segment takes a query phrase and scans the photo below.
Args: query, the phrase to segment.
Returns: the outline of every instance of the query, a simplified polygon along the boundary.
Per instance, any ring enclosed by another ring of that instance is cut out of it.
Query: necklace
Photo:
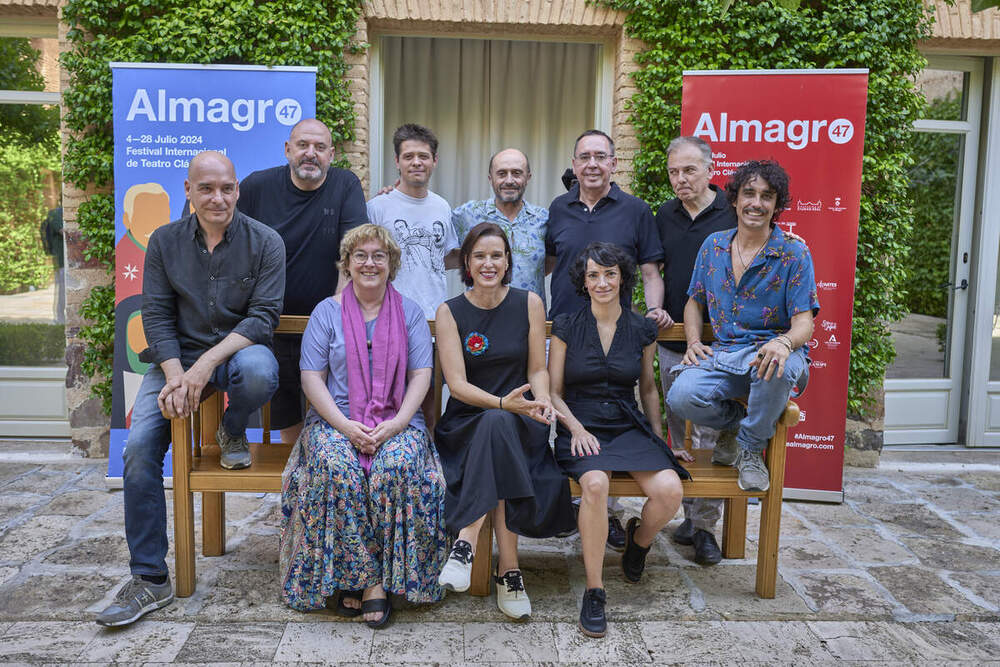
[[[739,258],[743,266],[744,270],[748,269],[749,265],[754,261],[766,245],[767,241],[766,239],[752,256],[750,261],[748,262],[744,259],[738,243],[734,243]]]

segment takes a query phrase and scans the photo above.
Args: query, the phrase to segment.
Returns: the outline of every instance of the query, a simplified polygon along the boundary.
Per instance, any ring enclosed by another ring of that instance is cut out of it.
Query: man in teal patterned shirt
[[[488,167],[488,179],[495,194],[495,198],[469,201],[454,210],[451,217],[458,237],[461,241],[475,225],[487,221],[497,223],[508,236],[513,256],[513,270],[511,284],[515,287],[532,291],[539,295],[545,304],[544,280],[547,270],[545,259],[545,240],[548,218],[548,209],[532,205],[523,199],[526,186],[531,177],[530,165],[526,156],[519,150],[510,148],[500,151],[491,157]]]

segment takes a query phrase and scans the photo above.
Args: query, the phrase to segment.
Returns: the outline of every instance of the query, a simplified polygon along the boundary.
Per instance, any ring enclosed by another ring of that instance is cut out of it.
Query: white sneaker
[[[450,555],[443,568],[438,578],[439,585],[446,589],[457,592],[465,592],[470,588],[473,553],[471,544],[463,540],[456,540],[452,547]]]
[[[500,611],[510,618],[517,620],[527,620],[531,614],[531,603],[524,589],[522,573],[519,569],[507,571],[503,576],[494,576],[497,593],[497,604]]]

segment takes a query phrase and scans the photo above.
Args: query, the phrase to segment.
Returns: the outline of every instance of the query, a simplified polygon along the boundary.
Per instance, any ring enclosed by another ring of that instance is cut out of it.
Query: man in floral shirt
[[[545,301],[544,279],[546,274],[545,255],[545,240],[548,218],[548,209],[532,205],[523,199],[526,186],[532,175],[528,159],[520,150],[509,148],[496,153],[490,160],[488,168],[488,179],[495,194],[494,198],[469,201],[455,209],[451,216],[459,240],[464,239],[471,228],[482,222],[494,222],[503,229],[508,238],[513,256],[512,286],[535,292]]]
[[[770,479],[761,455],[793,390],[802,390],[808,377],[807,343],[812,337],[814,316],[819,310],[811,255],[805,244],[786,235],[774,222],[789,200],[788,174],[773,161],[750,161],[737,171],[726,186],[727,198],[736,210],[737,229],[710,234],[701,246],[687,293],[689,297],[683,313],[687,347],[682,363],[670,370],[679,373],[667,397],[668,405],[682,418],[717,429],[735,431],[740,450],[736,463],[740,489],[767,491]],[[706,309],[716,340],[710,348],[700,341]],[[734,399],[747,397],[747,409]]]

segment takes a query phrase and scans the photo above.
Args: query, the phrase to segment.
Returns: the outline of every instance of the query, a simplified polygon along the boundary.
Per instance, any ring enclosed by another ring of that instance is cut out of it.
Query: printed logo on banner
[[[805,409],[801,409],[800,412],[799,423],[802,423],[806,421],[806,418],[807,412]]]
[[[832,321],[826,320],[825,319],[820,322],[822,328],[826,331],[833,331],[837,329],[837,323]]]
[[[819,346],[819,342],[816,338],[812,338],[807,344],[810,349],[815,349]]]
[[[170,97],[165,88],[155,89],[151,95],[147,88],[139,87],[134,91],[128,111],[125,117],[126,122],[140,121],[144,120],[153,123],[227,124],[239,132],[251,131],[256,125],[264,124],[272,117],[283,126],[292,126],[302,118],[302,105],[297,99],[286,97],[276,101],[272,98],[249,99],[241,97],[232,100],[222,97],[212,97],[206,101],[203,97]]]
[[[829,349],[836,349],[839,347],[840,343],[834,334],[831,334],[828,340],[823,344]]]
[[[818,200],[814,202],[805,201],[801,200],[797,200],[796,207],[796,211],[817,211],[817,212],[822,210],[822,201]]]
[[[834,202],[833,206],[828,206],[827,209],[834,212],[842,212],[848,209],[841,205],[842,198],[838,196],[834,198]]]
[[[789,221],[779,220],[776,224],[783,229],[789,232],[793,232],[794,228],[796,227],[798,223],[793,221]]]
[[[838,286],[838,282],[826,281],[817,281],[816,285],[818,290],[827,291],[832,291],[836,290]]]
[[[792,150],[803,150],[810,144],[819,142],[824,134],[832,144],[845,144],[854,137],[854,125],[849,119],[839,118],[832,121],[818,119],[814,120],[796,119],[787,122],[781,119],[772,119],[764,121],[757,119],[729,119],[729,112],[723,112],[713,119],[711,112],[703,112],[699,117],[695,128],[692,134],[711,144],[728,142],[737,143],[753,143],[784,144]]]
[[[811,368],[816,369],[826,368],[828,364],[826,361],[818,360],[812,360],[810,366]]]

